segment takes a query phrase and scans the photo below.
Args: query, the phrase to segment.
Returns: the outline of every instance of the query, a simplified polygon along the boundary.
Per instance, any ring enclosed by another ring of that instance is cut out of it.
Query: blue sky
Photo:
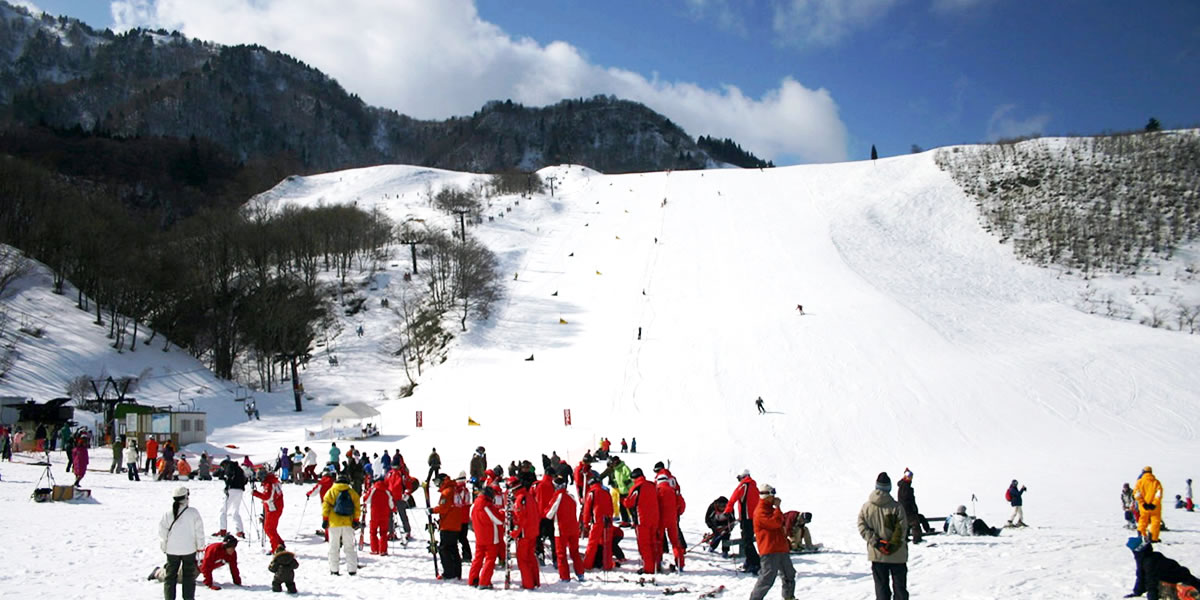
[[[167,28],[224,43],[256,43],[288,53],[323,70],[369,102],[425,119],[470,113],[489,99],[512,99],[532,106],[601,93],[642,101],[682,125],[690,134],[731,137],[756,154],[783,164],[864,158],[874,143],[882,156],[907,153],[913,144],[927,148],[1030,134],[1085,134],[1141,128],[1152,115],[1168,127],[1200,126],[1200,3],[1195,0],[1059,0],[1044,2],[999,0],[609,0],[602,2],[554,0],[356,0],[333,3],[322,0],[33,0],[44,11],[78,17],[95,26]]]

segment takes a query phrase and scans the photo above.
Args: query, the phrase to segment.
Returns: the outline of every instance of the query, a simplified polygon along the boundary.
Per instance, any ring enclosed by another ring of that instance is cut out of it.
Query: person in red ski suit
[[[515,492],[513,500],[514,526],[513,536],[517,541],[516,559],[521,575],[521,584],[523,589],[533,589],[540,586],[540,578],[535,549],[537,543],[542,515],[539,509],[536,497],[532,489],[536,478],[531,471],[522,471],[519,476],[519,486]]]
[[[263,530],[271,544],[271,554],[274,554],[275,550],[284,543],[278,532],[278,523],[284,507],[284,498],[280,482],[274,473],[268,473],[264,479],[262,489],[251,492],[254,497],[262,500],[263,516]]]
[[[679,531],[679,520],[686,506],[683,498],[676,487],[674,479],[664,468],[656,477],[656,486],[658,495],[659,511],[660,540],[665,539],[669,541],[675,561],[675,567],[682,572],[684,565],[684,556],[686,549],[682,544]],[[660,546],[659,554],[661,557],[662,551]]]
[[[590,454],[587,454],[575,468],[573,475],[576,488],[577,494],[580,499],[584,498],[585,493],[588,483],[588,477],[591,470],[591,465]]]
[[[550,552],[555,566],[557,567],[557,558],[555,552],[555,529],[553,520],[544,517],[555,495],[555,485],[551,473],[547,471],[534,487],[534,494],[537,499],[539,513],[542,517],[539,522],[539,534],[535,549],[539,560],[539,564],[544,564],[546,542],[550,547]]]
[[[334,484],[334,479],[332,475],[329,471],[325,471],[323,475],[313,487],[306,493],[306,497],[311,497],[314,493],[318,493],[318,499],[322,501]],[[325,527],[324,532],[325,541],[328,542],[328,529]]]
[[[570,581],[570,572],[568,562],[568,556],[574,566],[576,577],[583,582],[585,567],[579,549],[580,528],[576,512],[577,504],[567,490],[567,480],[560,476],[554,483],[554,490],[544,517],[557,523],[557,535],[555,542],[558,569],[561,581]]]
[[[468,575],[469,585],[485,589],[492,589],[492,577],[497,559],[503,552],[505,531],[502,510],[497,510],[495,503],[496,492],[492,486],[485,486],[472,505],[470,516],[475,533],[475,551]]]
[[[725,514],[732,514],[736,505],[738,509],[738,520],[741,532],[741,550],[744,557],[743,571],[749,573],[757,575],[760,568],[760,559],[756,547],[753,524],[753,517],[759,501],[758,487],[755,481],[751,478],[749,470],[745,470],[737,478],[739,483],[732,494],[724,511]]]
[[[205,548],[202,561],[199,569],[203,577],[204,584],[211,589],[216,590],[221,588],[214,583],[212,575],[215,569],[228,564],[234,585],[238,586],[242,585],[238,566],[236,549],[237,543],[237,538],[231,535],[226,535],[221,542],[214,542]]]
[[[395,506],[393,496],[384,478],[378,477],[366,496],[369,507],[370,554],[388,555],[388,539],[390,531],[391,519]]]
[[[459,537],[461,533],[463,514],[455,503],[455,483],[448,474],[443,474],[436,475],[434,479],[439,481],[439,488],[440,498],[437,506],[432,508],[432,513],[439,515],[439,527],[440,537],[438,549],[442,564],[442,572],[441,576],[443,580],[461,579],[462,558],[459,552]]]
[[[409,500],[411,496],[409,477],[400,469],[392,468],[385,477],[385,482],[392,498],[395,510],[392,519],[398,516],[401,521],[406,538],[411,540],[411,526],[408,517]],[[395,532],[394,522],[388,532]],[[389,536],[389,539],[398,539],[400,538]]]
[[[611,527],[613,516],[613,505],[612,498],[608,490],[604,488],[597,474],[593,471],[590,476],[591,482],[585,496],[582,513],[584,521],[584,526],[589,530],[588,543],[584,559],[584,564],[588,569],[594,565],[597,552],[601,552],[603,559],[603,570],[608,571],[613,569],[613,556],[609,539],[609,531]]]
[[[659,510],[656,486],[644,477],[643,471],[639,467],[630,473],[634,480],[628,495],[623,502],[624,506],[633,513],[638,549],[643,562],[642,574],[654,574],[661,558],[661,547],[658,540],[659,530]]]

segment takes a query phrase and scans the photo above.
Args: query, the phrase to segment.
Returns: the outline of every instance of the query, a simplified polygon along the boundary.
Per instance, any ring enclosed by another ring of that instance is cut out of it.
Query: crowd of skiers
[[[415,492],[424,490],[430,543],[439,580],[466,580],[473,588],[492,589],[498,564],[506,569],[505,584],[514,573],[523,589],[542,585],[540,567],[551,561],[561,581],[584,580],[589,570],[613,570],[627,560],[619,542],[628,535],[634,536],[640,574],[651,575],[665,571],[683,571],[687,547],[678,523],[687,506],[678,481],[661,461],[648,472],[632,467],[603,446],[572,467],[554,453],[542,456],[540,471],[528,460],[489,467],[485,448],[476,448],[467,471],[446,473],[435,448],[430,454],[425,482],[413,475],[399,452],[368,455],[351,445],[344,453],[333,443],[324,468],[316,473],[317,451],[284,448],[272,464],[255,466],[245,457],[240,463],[227,456],[215,469],[215,476],[225,483],[225,495],[214,543],[207,543],[198,512],[188,506],[188,489],[177,489],[172,507],[159,526],[167,562],[151,576],[164,583],[167,598],[174,598],[176,583],[182,582],[187,599],[197,578],[217,590],[212,571],[228,564],[234,585],[241,585],[236,546],[247,535],[240,511],[247,484],[262,505],[262,537],[269,542],[274,589],[295,592],[294,573],[299,564],[277,531],[284,504],[283,482],[314,482],[306,497],[316,495],[321,505],[321,534],[328,542],[328,565],[331,575],[358,573],[358,547],[368,537],[371,554],[387,556],[390,542],[414,540],[408,510],[417,507]],[[709,503],[704,518],[710,530],[700,545],[728,557],[734,529],[740,530],[741,571],[758,576],[750,599],[763,599],[778,577],[783,579],[783,597],[794,597],[795,573],[789,554],[815,550],[808,527],[812,513],[783,510],[774,486],[756,483],[747,469],[738,475],[732,494]],[[906,599],[908,545],[936,532],[917,508],[911,470],[905,469],[892,497],[892,481],[886,472],[880,473],[856,520],[871,567],[877,598]],[[1135,486],[1122,489],[1122,501],[1140,534],[1127,543],[1135,557],[1135,594],[1155,598],[1173,585],[1200,585],[1187,569],[1153,550],[1161,529],[1162,486],[1147,466]],[[960,505],[941,527],[950,535],[997,535],[1001,531],[968,514]],[[1013,511],[1008,527],[1024,527],[1023,497],[1027,489],[1014,479],[1004,494]],[[1191,499],[1190,481],[1181,507],[1187,508]],[[123,460],[136,471],[137,458]],[[474,530],[473,548],[467,535]]]

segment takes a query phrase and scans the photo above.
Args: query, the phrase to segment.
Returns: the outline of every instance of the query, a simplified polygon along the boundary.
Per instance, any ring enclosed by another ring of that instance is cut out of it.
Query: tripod
[[[50,500],[52,495],[52,491],[56,484],[52,472],[52,467],[48,451],[46,451],[45,460],[34,464],[37,466],[44,466],[43,474],[38,479],[33,495],[35,500],[40,502]],[[40,492],[45,499],[38,500],[39,492]],[[43,482],[48,482],[49,486],[43,487]]]

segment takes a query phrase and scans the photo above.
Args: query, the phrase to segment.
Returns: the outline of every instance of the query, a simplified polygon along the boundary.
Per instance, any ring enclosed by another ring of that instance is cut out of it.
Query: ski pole
[[[971,497],[972,505],[972,516],[978,515],[977,514],[976,507],[976,503],[977,499],[975,494],[972,493]]]
[[[300,523],[296,533],[294,537],[298,540],[300,539],[301,530],[304,525],[304,518],[307,508],[309,504],[309,500],[311,500],[311,496],[306,496],[306,501],[302,510],[300,519]]]

